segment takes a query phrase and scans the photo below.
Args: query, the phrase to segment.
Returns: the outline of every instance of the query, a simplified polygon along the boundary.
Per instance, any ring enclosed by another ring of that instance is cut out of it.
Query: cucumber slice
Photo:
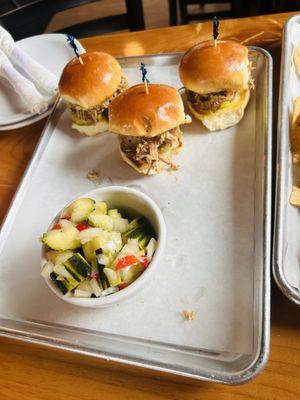
[[[117,232],[113,231],[111,232],[107,232],[107,234],[105,240],[104,240],[102,249],[104,253],[115,253],[121,250],[121,249],[123,245],[122,238],[120,232]]]
[[[103,271],[109,282],[109,285],[112,286],[116,286],[122,283],[122,281],[119,273],[110,268],[104,268]]]
[[[52,250],[46,253],[47,260],[51,261],[54,264],[62,264],[71,257],[74,253],[73,251],[56,251]]]
[[[130,222],[128,226],[128,230],[124,233],[123,232],[122,237],[124,242],[128,241],[129,238],[133,238],[138,240],[140,249],[145,249],[150,240],[154,235],[153,229],[145,217],[139,217]]]
[[[56,273],[52,272],[51,274],[50,272],[50,277],[52,281],[56,281],[56,280],[58,276]]]
[[[48,232],[44,234],[42,238],[42,242],[52,249],[55,250],[72,250],[80,247],[81,244],[78,237],[78,230],[74,227],[65,228],[60,230],[53,230]]]
[[[87,262],[81,255],[80,253],[76,253],[65,262],[64,265],[71,274],[75,277],[82,281],[90,274],[92,269],[90,265]]]
[[[109,286],[109,282],[104,272],[105,265],[101,264],[97,262],[97,265],[99,273],[99,277],[101,285],[103,290],[107,289]]]
[[[144,236],[144,232],[142,228],[138,227],[139,228],[136,228],[128,232],[126,232],[127,238],[131,238],[136,239],[138,240]]]
[[[117,209],[111,209],[109,210],[108,211],[108,215],[112,217],[122,218],[121,212],[120,214]]]
[[[130,284],[136,280],[145,270],[145,267],[139,263],[137,264],[135,264],[129,268],[126,272],[123,277],[123,282],[129,284]]]
[[[123,233],[127,231],[128,229],[128,220],[123,218],[113,217],[113,230],[118,232]]]
[[[107,214],[107,204],[104,202],[100,201],[96,201],[94,207],[95,205],[95,210],[99,212],[99,213],[106,214]]]
[[[72,290],[78,286],[80,282],[72,275],[68,271],[63,265],[55,265],[53,269],[54,272],[58,275],[62,276],[64,279],[68,284],[68,289],[69,291]]]
[[[89,224],[95,227],[98,227],[108,231],[112,231],[113,229],[113,220],[110,216],[103,214],[102,214],[97,211],[94,211],[89,215],[88,220]]]
[[[141,228],[137,228],[128,234],[127,238],[137,239],[139,244],[140,249],[141,248],[145,248],[148,243],[150,240],[151,236],[146,233],[148,232]]]
[[[139,222],[142,217],[137,217],[139,218],[136,218],[129,223],[128,230],[131,230],[135,228],[139,227],[140,223],[139,225]]]
[[[62,279],[58,279],[61,277],[58,275],[54,272],[53,271],[50,275],[50,277],[55,283],[59,289],[63,294],[65,294],[71,290],[71,288],[66,280]]]
[[[141,249],[145,249],[149,242],[151,238],[151,236],[147,235],[144,236],[139,239],[139,245]]]
[[[92,260],[96,259],[96,251],[101,248],[103,243],[103,239],[99,237],[94,237],[93,239],[86,243],[84,243],[82,247],[83,247],[84,256],[87,262],[91,262]]]
[[[82,244],[84,244],[92,240],[93,238],[98,237],[104,237],[103,230],[99,228],[89,228],[79,232],[79,238]]]
[[[105,283],[105,280],[103,280],[103,276],[104,278],[105,276],[103,272],[103,266],[99,265],[97,259],[94,259],[91,263],[93,272],[94,271],[97,271],[99,275],[99,277],[97,281],[101,291],[102,291],[105,286],[106,289]],[[108,282],[107,283],[108,285]],[[104,286],[103,285],[104,283]],[[96,296],[96,293],[95,294]]]
[[[80,198],[72,203],[68,208],[64,210],[63,215],[71,217],[71,221],[75,223],[78,223],[82,221],[87,220],[89,214],[94,210],[95,202],[95,201],[89,198]]]

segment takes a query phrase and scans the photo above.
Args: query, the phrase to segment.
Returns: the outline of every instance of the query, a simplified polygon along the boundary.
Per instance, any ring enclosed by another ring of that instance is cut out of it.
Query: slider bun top
[[[84,53],[80,56],[83,62],[82,65],[77,57],[71,60],[65,67],[60,78],[59,87],[60,96],[65,100],[73,104],[75,104],[85,109],[92,108],[99,105],[107,99],[112,96],[117,89],[121,81],[122,71],[118,61],[112,56],[106,53],[97,51]]]
[[[214,41],[210,40],[199,43],[186,52],[181,61],[179,71],[180,77],[183,84],[187,89],[200,94],[214,93],[226,90],[238,91],[248,89],[249,71],[248,51],[247,47],[236,42],[227,40],[217,42],[217,46],[214,48]]]
[[[128,89],[115,98],[109,107],[109,131],[123,135],[153,137],[176,127],[184,123],[186,119],[183,103],[180,95],[175,88],[161,84],[148,84],[149,92],[147,95],[144,84],[138,84]]]

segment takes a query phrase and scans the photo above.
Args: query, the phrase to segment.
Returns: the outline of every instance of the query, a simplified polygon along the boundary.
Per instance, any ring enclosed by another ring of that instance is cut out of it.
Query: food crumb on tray
[[[298,207],[300,207],[300,188],[296,186],[294,186],[293,185],[292,190],[290,197],[290,201],[289,199],[291,205]]]
[[[184,309],[182,313],[184,318],[189,321],[194,320],[195,318],[195,311],[187,309]]]
[[[86,176],[87,179],[93,182],[95,182],[99,181],[100,177],[98,172],[93,170],[91,171],[89,171]]]

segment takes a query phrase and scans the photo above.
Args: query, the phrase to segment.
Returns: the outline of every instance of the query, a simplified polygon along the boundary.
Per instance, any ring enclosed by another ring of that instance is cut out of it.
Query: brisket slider
[[[250,72],[250,64],[248,58],[248,50],[245,46],[233,41],[218,41],[215,48],[214,41],[210,40],[198,44],[190,49],[182,58],[179,70],[181,80],[186,89],[187,99],[188,105],[194,116],[198,119],[211,131],[223,129],[230,127],[238,123],[243,117],[245,108],[249,100],[249,89],[253,86],[253,82]]]
[[[62,73],[59,83],[59,89],[60,95],[66,102],[71,112],[72,122],[72,127],[81,133],[90,136],[106,131],[108,127],[108,106],[112,100],[124,90],[127,86],[127,79],[122,73],[121,67],[116,59],[107,53],[94,51],[81,54],[82,64],[78,58],[72,59],[65,67]]]
[[[178,169],[172,160],[173,156],[177,154],[183,145],[183,139],[180,125],[191,122],[190,117],[185,115],[182,100],[178,92],[175,88],[166,85],[154,84],[149,85],[149,94],[146,93],[144,84],[139,84],[130,88],[125,91],[113,101],[109,108],[109,131],[119,134],[120,150],[123,159],[130,165],[139,172],[148,175],[152,175],[160,172],[166,169]]]

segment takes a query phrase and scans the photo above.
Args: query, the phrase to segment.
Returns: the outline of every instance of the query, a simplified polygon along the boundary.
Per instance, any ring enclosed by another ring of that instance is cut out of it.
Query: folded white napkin
[[[57,93],[58,83],[58,79],[53,73],[49,71],[33,59],[26,53],[16,45],[10,33],[0,26],[0,48],[10,59],[12,63],[16,65],[27,73],[30,77],[39,87],[48,93],[52,96]]]
[[[34,84],[23,76],[15,69],[6,55],[1,49],[0,51],[0,76],[6,78],[14,88],[14,89],[23,100],[27,106],[28,110],[32,113],[36,113],[40,114],[46,111],[48,107],[49,103],[37,90]]]

